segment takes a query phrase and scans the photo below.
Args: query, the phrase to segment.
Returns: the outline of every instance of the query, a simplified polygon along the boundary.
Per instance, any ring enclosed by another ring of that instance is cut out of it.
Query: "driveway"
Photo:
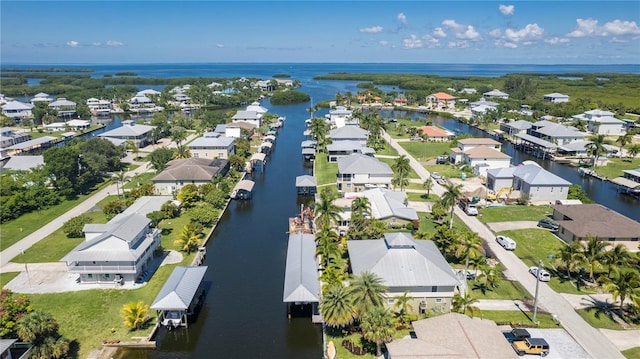
[[[537,221],[511,221],[509,222],[496,222],[486,223],[486,224],[492,232],[496,233],[507,230],[516,230],[533,228],[537,228]]]

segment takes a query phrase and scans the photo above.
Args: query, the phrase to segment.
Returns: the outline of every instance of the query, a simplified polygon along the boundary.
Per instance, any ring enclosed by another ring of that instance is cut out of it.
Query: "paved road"
[[[604,335],[581,318],[575,311],[571,304],[560,294],[555,292],[545,282],[540,282],[539,288],[538,303],[540,308],[555,315],[565,329],[585,350],[592,358],[603,359],[624,358],[615,345]],[[489,229],[475,217],[467,216],[457,205],[454,210],[456,215],[473,231],[477,233],[483,239],[499,260],[507,269],[505,275],[519,281],[531,294],[535,295],[536,280],[528,271],[528,266],[525,264],[510,251],[506,251],[495,241],[495,237]],[[411,155],[385,132],[384,137],[391,146],[397,150],[400,155],[405,155],[410,159],[410,164],[423,181],[430,176],[429,172],[414,159]],[[444,192],[444,188],[435,182],[432,192],[441,196]]]
[[[61,215],[13,245],[0,252],[0,269],[23,251],[27,251],[29,248],[42,239],[48,236],[59,228],[67,221],[72,218],[89,211],[97,203],[105,198],[110,194],[117,194],[117,185],[114,183],[99,191],[67,212]],[[136,175],[147,171],[147,163],[143,163],[132,171],[127,172],[128,177],[132,177]]]

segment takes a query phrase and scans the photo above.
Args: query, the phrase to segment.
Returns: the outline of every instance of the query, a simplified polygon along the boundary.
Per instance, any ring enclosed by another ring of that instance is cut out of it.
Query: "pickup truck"
[[[460,206],[467,215],[472,216],[477,216],[478,214],[478,209],[476,204],[471,202],[468,198],[464,198],[459,201]]]

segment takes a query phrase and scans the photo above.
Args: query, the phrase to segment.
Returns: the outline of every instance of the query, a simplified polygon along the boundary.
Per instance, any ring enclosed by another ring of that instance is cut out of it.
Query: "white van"
[[[501,246],[507,250],[515,250],[516,248],[516,242],[512,239],[508,237],[504,236],[498,236],[497,235],[496,240]]]

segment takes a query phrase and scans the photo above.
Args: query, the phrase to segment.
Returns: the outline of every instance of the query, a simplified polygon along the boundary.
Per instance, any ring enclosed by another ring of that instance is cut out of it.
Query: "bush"
[[[87,214],[83,214],[70,219],[63,224],[63,230],[68,238],[80,238],[84,236],[83,229],[85,224],[91,223],[91,219]]]
[[[293,91],[287,90],[289,91],[283,91],[277,92],[272,95],[269,102],[273,105],[281,105],[302,103],[310,101],[310,97],[308,94],[298,91]]]

